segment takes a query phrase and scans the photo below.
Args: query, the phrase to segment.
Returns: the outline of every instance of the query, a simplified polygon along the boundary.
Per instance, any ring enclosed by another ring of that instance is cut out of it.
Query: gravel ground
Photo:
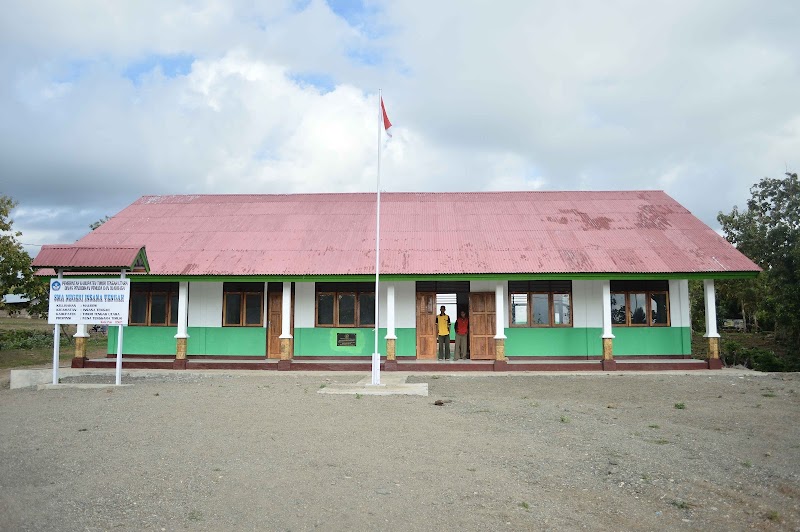
[[[168,372],[162,376],[125,379],[134,386],[111,389],[0,390],[0,530],[96,531],[101,530],[578,530],[800,530],[800,375],[723,371],[682,374],[454,376],[410,376],[409,382],[429,382],[430,397],[324,395],[316,392],[329,382],[356,382],[365,375],[276,374],[194,375]],[[112,377],[81,377],[82,382],[109,381]]]

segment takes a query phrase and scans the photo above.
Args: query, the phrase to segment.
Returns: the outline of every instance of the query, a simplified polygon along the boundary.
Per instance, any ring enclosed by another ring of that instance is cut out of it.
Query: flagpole
[[[380,180],[381,156],[381,129],[383,125],[382,89],[379,89],[378,122],[378,129],[377,188],[376,219],[376,237],[375,254],[376,258],[375,271],[375,296],[374,298],[375,306],[374,351],[372,357],[372,385],[380,385],[380,367],[379,338],[379,275],[380,253]]]

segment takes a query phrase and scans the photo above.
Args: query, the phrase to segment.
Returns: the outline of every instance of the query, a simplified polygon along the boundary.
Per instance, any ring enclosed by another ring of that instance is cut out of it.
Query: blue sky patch
[[[349,59],[356,63],[368,66],[377,66],[382,64],[384,58],[381,51],[373,48],[360,47],[358,48],[352,48],[347,50],[346,54]]]
[[[177,54],[165,55],[151,54],[146,56],[138,61],[130,63],[124,70],[123,75],[130,80],[136,85],[140,83],[142,76],[151,72],[156,68],[159,68],[165,77],[172,78],[188,74],[195,59],[194,55],[186,54]]]
[[[335,87],[335,83],[332,77],[328,74],[317,72],[297,72],[290,74],[289,78],[302,86],[312,86],[318,90],[322,94],[328,93],[333,91]]]
[[[331,10],[338,16],[342,18],[352,26],[359,26],[363,18],[367,11],[362,0],[328,0],[327,3]]]

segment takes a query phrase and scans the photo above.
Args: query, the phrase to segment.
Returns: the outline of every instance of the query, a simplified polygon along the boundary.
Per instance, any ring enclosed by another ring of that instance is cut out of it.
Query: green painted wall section
[[[263,327],[188,327],[188,333],[190,337],[187,344],[187,355],[245,356],[266,357],[267,330]]]
[[[508,328],[504,331],[506,335],[505,348],[506,356],[598,356],[602,355],[601,328]]]
[[[602,356],[602,328],[507,328],[506,333],[507,338],[506,343],[506,356]],[[614,336],[613,347],[613,355],[691,355],[691,334],[689,328],[671,327],[657,328],[653,327],[629,328],[612,328]]]
[[[507,328],[506,356],[598,356],[602,355],[601,328]],[[199,328],[189,327],[188,355],[243,356],[264,357],[266,352],[266,329],[259,327],[221,327]],[[374,345],[373,330],[368,328],[295,328],[294,340],[295,356],[371,356]],[[672,327],[658,328],[631,328],[613,328],[613,351],[615,355],[691,355],[691,333],[689,328]],[[176,327],[125,327],[123,338],[123,352],[127,354],[160,355],[174,355],[176,350]],[[416,357],[416,332],[414,328],[397,329],[396,353],[398,357]],[[336,333],[356,333],[356,347],[336,347]],[[109,327],[107,353],[115,354],[118,328]],[[379,347],[381,354],[385,355],[385,341],[386,329],[379,329]]]
[[[374,349],[374,334],[372,328],[294,328],[294,356],[298,357],[307,356],[371,356]],[[416,330],[412,328],[396,328],[396,356],[416,356]],[[356,346],[352,347],[336,346],[336,333],[356,334]],[[379,352],[385,356],[386,337],[386,329],[382,327],[379,331]]]
[[[614,356],[625,355],[691,355],[690,331],[689,327],[618,327],[611,330],[615,337],[613,341],[613,352]]]
[[[243,356],[266,357],[266,329],[262,327],[217,327],[203,328],[189,327],[188,332],[187,355]],[[125,328],[123,335],[123,353],[128,354],[163,355],[175,355],[177,327],[136,327],[130,326]],[[108,334],[108,354],[115,354],[117,343],[117,327],[110,327]]]
[[[123,354],[161,355],[174,355],[176,351],[176,341],[174,337],[177,332],[177,327],[148,327],[126,326],[123,332]],[[117,341],[118,327],[108,327],[108,354],[115,354],[117,350]]]

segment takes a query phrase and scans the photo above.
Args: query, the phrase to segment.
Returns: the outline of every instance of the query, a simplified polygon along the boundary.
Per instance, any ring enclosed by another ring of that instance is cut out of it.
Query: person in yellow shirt
[[[438,338],[438,360],[449,360],[451,355],[450,348],[450,318],[445,311],[445,306],[441,306],[440,313],[436,318]]]

